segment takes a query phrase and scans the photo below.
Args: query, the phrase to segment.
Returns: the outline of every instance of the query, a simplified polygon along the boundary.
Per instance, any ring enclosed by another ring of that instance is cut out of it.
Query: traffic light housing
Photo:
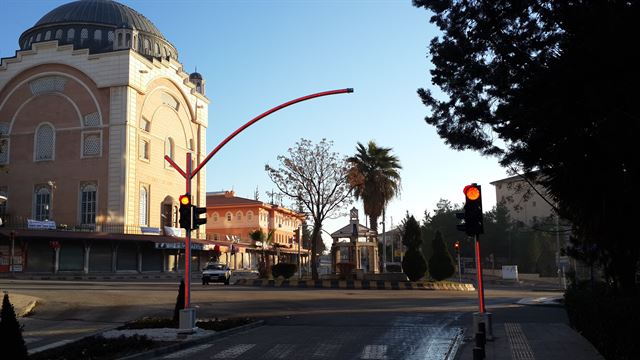
[[[180,195],[179,200],[180,204],[179,211],[179,222],[180,228],[185,228],[188,232],[192,227],[192,211],[193,205],[191,205],[191,198],[190,194]]]
[[[456,241],[453,246],[454,246],[454,249],[457,254],[459,254],[460,250],[460,242],[458,241]]]
[[[206,215],[206,207],[197,207],[192,205],[192,216],[191,229],[193,230],[197,229],[200,225],[206,224],[207,221],[206,216],[203,218],[200,217],[201,213]]]
[[[481,186],[474,183],[464,188],[465,198],[466,200],[464,209],[465,211],[465,228],[467,234],[471,236],[477,235],[483,233],[483,214],[482,207]]]
[[[464,212],[456,213],[456,217],[461,220],[465,223],[457,225],[457,229],[464,232],[470,236],[475,236],[483,233],[483,216],[482,205],[481,186],[475,183],[465,186],[463,191],[465,195],[465,199]]]

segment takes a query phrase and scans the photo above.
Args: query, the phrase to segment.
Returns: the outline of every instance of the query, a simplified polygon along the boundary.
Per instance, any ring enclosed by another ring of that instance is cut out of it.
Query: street
[[[192,305],[197,308],[198,318],[218,318],[248,316],[266,320],[264,326],[188,350],[191,358],[265,358],[295,359],[300,354],[313,358],[348,359],[379,359],[446,358],[447,354],[453,354],[461,339],[461,329],[468,325],[469,314],[477,310],[477,292],[405,290],[288,289],[196,284],[192,288]],[[30,350],[59,345],[90,334],[116,327],[125,322],[145,316],[171,316],[177,294],[178,283],[166,281],[97,282],[79,281],[38,281],[1,279],[0,288],[12,293],[36,297],[42,301],[32,316],[19,319],[24,325],[24,337]],[[487,289],[486,297],[487,307],[492,309],[517,307],[512,304],[523,297],[554,295],[558,293],[534,292],[525,288]]]

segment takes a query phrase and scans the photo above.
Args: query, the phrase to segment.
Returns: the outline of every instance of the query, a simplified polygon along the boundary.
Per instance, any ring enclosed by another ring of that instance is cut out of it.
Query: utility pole
[[[387,258],[387,254],[386,250],[387,248],[386,239],[386,235],[385,220],[386,222],[385,211],[386,207],[383,207],[383,212],[382,216],[383,216],[382,220],[383,232],[382,237],[383,235],[383,268],[382,272],[385,273],[387,272],[386,264]]]

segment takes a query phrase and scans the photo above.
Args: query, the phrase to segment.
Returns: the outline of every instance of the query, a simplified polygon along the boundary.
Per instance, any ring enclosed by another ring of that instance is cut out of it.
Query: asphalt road
[[[467,325],[460,322],[462,315],[477,311],[477,293],[471,292],[409,290],[285,289],[193,284],[191,296],[199,318],[250,316],[265,320],[265,325],[244,335],[227,338],[222,343],[203,348],[201,357],[195,351],[189,358],[210,358],[264,359],[271,358],[294,359],[304,347],[311,358],[344,359],[367,358],[408,359],[424,355],[426,349],[438,349],[437,354],[449,351],[454,347],[459,328]],[[171,316],[177,295],[178,284],[174,282],[101,282],[73,281],[37,281],[0,279],[0,287],[12,294],[22,294],[40,298],[42,302],[32,316],[19,320],[25,325],[23,334],[31,350],[65,342],[120,325],[124,322],[145,316]],[[558,293],[532,292],[528,289],[517,288],[487,289],[486,300],[488,308],[509,308],[520,298],[554,295]]]

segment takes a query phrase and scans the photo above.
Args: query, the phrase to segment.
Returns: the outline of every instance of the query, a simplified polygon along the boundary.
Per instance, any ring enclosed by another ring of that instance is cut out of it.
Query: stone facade
[[[185,190],[185,179],[164,160],[165,153],[173,153],[173,159],[184,169],[187,152],[193,152],[194,165],[204,158],[208,99],[198,93],[179,63],[173,60],[150,60],[130,50],[91,55],[85,50],[73,50],[70,45],[58,47],[57,40],[34,44],[31,50],[18,52],[15,58],[4,59],[0,68],[0,123],[5,131],[2,136],[7,154],[3,165],[7,171],[0,176],[0,184],[7,196],[6,215],[25,218],[35,218],[35,194],[38,188],[54,183],[53,198],[50,202],[50,219],[59,224],[81,224],[81,186],[94,183],[98,191],[95,222],[149,227],[176,226],[177,198]],[[39,160],[36,153],[38,128],[44,125],[54,128],[52,155]],[[192,194],[197,203],[205,204],[205,173],[202,169],[194,178]],[[147,191],[147,209],[141,209],[141,191]],[[168,215],[171,220],[163,220]]]

